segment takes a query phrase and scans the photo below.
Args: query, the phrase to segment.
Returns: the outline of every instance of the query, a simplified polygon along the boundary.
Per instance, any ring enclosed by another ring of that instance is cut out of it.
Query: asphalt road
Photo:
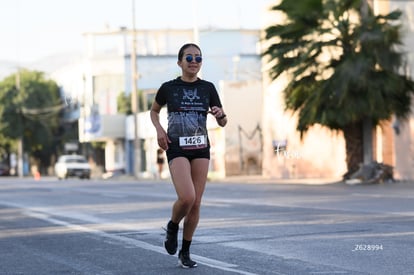
[[[210,274],[396,274],[414,274],[414,183],[394,183],[364,186],[349,186],[341,183],[324,185],[282,184],[238,179],[231,182],[209,182],[204,197],[200,223],[191,248],[192,258],[198,262],[198,268],[183,271],[177,264],[177,257],[168,255],[162,246],[165,226],[170,214],[175,195],[172,185],[168,181],[98,180],[84,180],[70,179],[62,182],[54,178],[43,178],[39,181],[2,177],[0,181],[0,274]]]

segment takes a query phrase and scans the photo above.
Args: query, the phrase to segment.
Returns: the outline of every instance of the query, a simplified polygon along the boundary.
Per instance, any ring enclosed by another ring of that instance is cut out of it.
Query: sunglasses
[[[193,56],[191,55],[187,55],[185,58],[188,63],[192,62],[193,60]],[[200,56],[195,56],[195,62],[197,63],[201,63],[202,61],[202,57]]]

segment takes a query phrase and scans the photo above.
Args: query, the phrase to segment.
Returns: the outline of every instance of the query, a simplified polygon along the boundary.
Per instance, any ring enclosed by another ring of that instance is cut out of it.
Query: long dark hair
[[[185,49],[190,48],[188,47],[193,47],[197,48],[200,52],[200,56],[201,55],[201,51],[200,47],[196,44],[192,43],[186,43],[188,44],[184,44],[180,49],[178,53],[178,61],[181,61],[183,57]]]

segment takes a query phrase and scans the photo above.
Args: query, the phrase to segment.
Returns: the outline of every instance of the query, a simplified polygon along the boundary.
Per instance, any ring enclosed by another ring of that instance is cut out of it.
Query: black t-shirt
[[[162,106],[167,104],[168,120],[168,128],[167,133],[171,141],[173,146],[179,146],[185,149],[195,149],[209,146],[208,142],[206,122],[207,118],[207,113],[210,107],[215,106],[222,107],[217,91],[213,83],[199,79],[194,82],[185,82],[180,77],[162,84],[157,93],[155,99],[158,104]],[[190,146],[192,144],[197,146]]]

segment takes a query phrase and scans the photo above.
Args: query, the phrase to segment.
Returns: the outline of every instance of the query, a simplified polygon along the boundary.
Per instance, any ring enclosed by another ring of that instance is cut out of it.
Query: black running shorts
[[[183,157],[187,158],[190,162],[194,159],[199,158],[203,158],[210,159],[210,148],[208,147],[202,149],[184,150],[178,147],[170,147],[166,152],[168,163],[171,161],[175,158],[179,157]]]

